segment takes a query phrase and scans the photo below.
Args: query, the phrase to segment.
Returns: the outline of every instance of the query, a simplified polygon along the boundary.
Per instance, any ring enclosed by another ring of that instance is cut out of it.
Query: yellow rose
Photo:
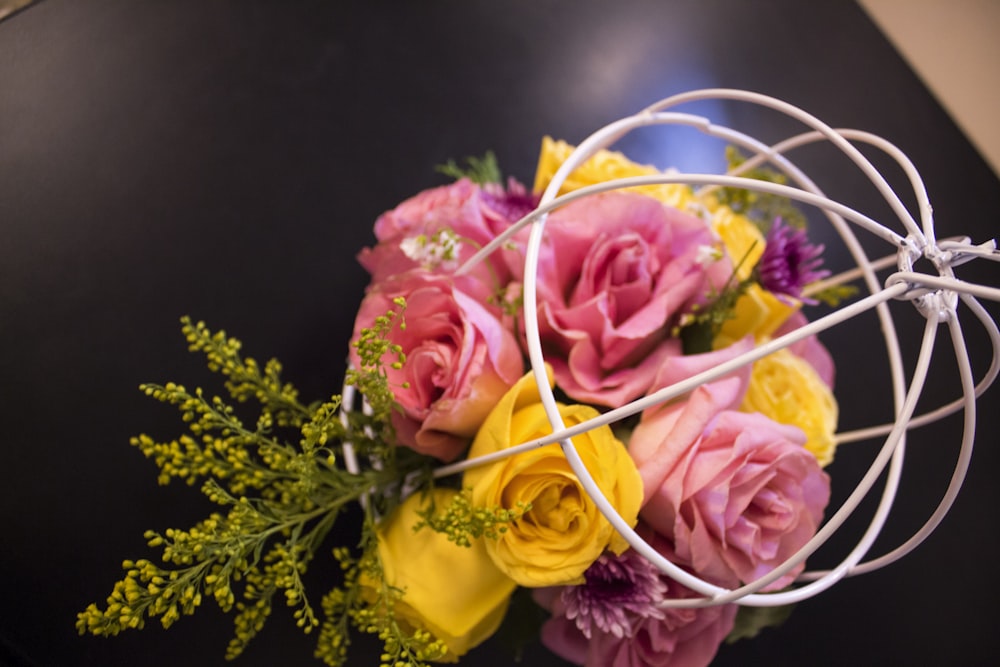
[[[425,629],[447,646],[447,652],[440,662],[456,662],[459,657],[492,635],[503,619],[516,584],[496,567],[486,551],[483,540],[474,540],[470,547],[459,546],[449,541],[445,535],[426,528],[414,532],[413,527],[422,519],[416,514],[433,500],[436,507],[446,507],[457,491],[440,488],[432,490],[430,497],[417,493],[405,500],[378,530],[378,548],[386,583],[404,590],[402,598],[394,604],[397,621],[416,629]],[[374,582],[363,578],[362,583],[368,590],[366,594],[372,596]]]
[[[602,149],[568,176],[558,194],[564,194],[583,187],[620,178],[657,174],[661,173],[656,167],[648,165],[640,165],[628,159],[621,153]],[[534,191],[539,194],[546,188],[557,170],[573,151],[574,147],[561,140],[556,141],[546,135],[543,140],[536,172]],[[689,205],[697,201],[689,186],[678,184],[664,184],[631,188],[627,190],[651,196],[670,206],[683,210]]]
[[[743,280],[749,277],[754,267],[763,253],[765,245],[765,239],[759,228],[745,216],[734,212],[727,206],[713,205],[712,226],[721,240],[734,265],[739,265],[736,274],[738,279]]]
[[[759,342],[767,340],[797,309],[781,301],[771,293],[763,289],[758,284],[750,284],[737,301],[729,319],[722,324],[713,342],[713,349],[721,349],[728,346],[750,334]]]
[[[744,411],[759,412],[780,423],[797,426],[803,430],[807,437],[806,447],[823,467],[832,461],[836,444],[834,438],[838,416],[838,407],[832,392],[809,363],[788,350],[784,349],[764,357],[753,365],[749,386],[742,405]]]
[[[522,586],[536,587],[582,583],[585,570],[607,549],[621,554],[628,545],[603,516],[585,491],[556,443],[466,471],[463,485],[472,489],[473,505],[480,507],[515,509],[519,503],[531,503],[531,509],[496,539],[485,541],[486,549],[498,567]],[[624,445],[616,439],[609,427],[602,427],[572,439],[586,467],[606,497],[630,525],[635,524],[643,495],[639,474]],[[529,373],[511,388],[489,415],[475,438],[469,454],[472,458],[505,449],[513,445],[548,435],[552,432],[539,398],[538,389]],[[559,405],[559,412],[565,424],[571,426],[597,416],[597,411],[588,405]]]
[[[737,301],[731,318],[724,322],[713,344],[714,350],[726,347],[752,333],[757,341],[765,340],[776,330],[796,311],[796,307],[789,305],[755,283],[750,285]],[[748,278],[764,251],[765,239],[759,228],[743,215],[737,214],[726,206],[718,206],[713,213],[712,225],[722,242],[736,269],[736,276],[740,281]]]

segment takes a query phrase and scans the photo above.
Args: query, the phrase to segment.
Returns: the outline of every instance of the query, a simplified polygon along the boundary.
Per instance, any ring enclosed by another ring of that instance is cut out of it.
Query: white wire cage
[[[794,105],[758,93],[728,89],[705,89],[672,96],[600,129],[581,142],[556,172],[542,196],[539,206],[470,258],[457,272],[468,271],[526,227],[530,229],[526,248],[523,316],[530,364],[553,434],[486,456],[439,467],[434,475],[443,477],[557,442],[588,495],[626,541],[667,576],[701,595],[662,602],[668,607],[698,607],[733,603],[760,607],[791,604],[819,594],[845,577],[879,569],[910,553],[934,531],[956,500],[970,463],[976,430],[976,400],[1000,374],[1000,331],[980,299],[1000,301],[1000,289],[956,279],[953,267],[977,259],[1000,261],[994,240],[977,243],[967,237],[937,239],[929,197],[917,169],[901,150],[879,136],[857,130],[835,129]],[[702,189],[722,187],[739,188],[786,197],[821,211],[848,251],[855,267],[823,280],[814,290],[861,279],[865,295],[791,332],[768,341],[713,368],[569,428],[563,423],[547,375],[540,337],[537,310],[537,269],[548,214],[581,198],[612,190],[660,184],[680,184]],[[571,438],[592,429],[619,422],[654,406],[667,402],[788,346],[873,310],[881,328],[890,375],[894,418],[891,422],[835,435],[838,443],[884,438],[867,470],[845,501],[830,514],[813,537],[792,556],[761,578],[734,589],[722,588],[688,572],[661,555],[628,524],[601,492],[576,450]],[[660,125],[689,127],[750,152],[750,158],[726,174],[670,172],[607,181],[556,196],[568,176],[600,150],[608,148],[634,129]],[[864,560],[885,526],[901,483],[907,430],[959,413],[963,415],[960,447],[949,484],[928,520],[908,539],[881,556]],[[814,142],[828,142],[850,160],[871,183],[891,209],[896,230],[826,196],[814,181],[786,155],[789,151]],[[804,131],[770,146],[751,136],[698,115],[676,111],[676,107],[703,101],[743,102],[774,110],[804,125]],[[876,508],[859,540],[833,568],[799,573],[794,587],[777,592],[760,592],[795,569],[829,541],[883,479]],[[915,414],[941,326],[948,328],[961,387],[961,397],[921,414]],[[889,301],[910,301],[925,320],[919,352],[911,368],[907,368]],[[904,171],[916,201],[917,216],[912,215],[881,173],[855,144],[865,144],[884,153]],[[987,335],[993,353],[988,367],[976,381],[958,311],[963,306]],[[871,259],[855,232],[857,228],[890,245],[888,255]],[[741,174],[765,164],[787,175],[788,185],[748,178]],[[349,445],[345,445],[348,470],[360,469]],[[892,267],[897,269],[881,282],[876,272]],[[344,405],[351,406],[352,388],[345,387]],[[918,262],[936,273],[915,271]]]

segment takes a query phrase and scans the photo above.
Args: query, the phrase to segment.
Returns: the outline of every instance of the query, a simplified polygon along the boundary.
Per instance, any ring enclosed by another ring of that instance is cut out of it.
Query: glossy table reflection
[[[135,390],[140,381],[205,382],[200,360],[186,352],[177,321],[185,312],[235,334],[259,357],[277,356],[306,397],[324,398],[338,388],[351,324],[366,279],[353,254],[372,240],[371,224],[379,213],[420,190],[444,182],[432,165],[493,148],[506,172],[529,182],[542,135],[578,141],[600,126],[672,93],[722,85],[757,90],[797,103],[834,125],[881,133],[911,155],[927,182],[941,235],[966,234],[981,242],[997,232],[1000,184],[858,6],[848,2],[699,2],[393,3],[232,1],[152,3],[46,1],[0,23],[0,436],[2,536],[0,540],[0,663],[19,665],[221,665],[232,622],[209,606],[165,633],[155,626],[110,640],[76,637],[75,612],[107,595],[123,557],[144,554],[143,530],[189,525],[207,510],[197,489],[155,486],[155,468],[126,442],[140,431],[166,438],[180,432],[176,415]],[[991,566],[998,549],[997,396],[995,388],[981,400],[980,434],[972,472],[952,515],[923,548],[890,569],[845,582],[801,606],[781,630],[721,650],[716,664],[981,664],[992,651],[1000,586]],[[953,421],[914,433],[898,509],[874,554],[897,545],[925,520],[945,486],[958,444],[959,422]],[[839,396],[846,428],[885,419],[887,390],[864,372],[885,357],[877,341],[848,331],[825,338],[840,362]],[[638,160],[698,169],[718,166],[722,149],[695,138],[654,133],[629,138],[622,147]],[[309,664],[313,639],[304,639],[277,607],[266,629],[236,665]],[[870,187],[828,152],[803,150],[801,163],[831,194],[880,217],[887,213]],[[773,142],[800,130],[792,123],[740,104],[694,108]],[[866,466],[875,447],[857,444],[832,466],[836,496]],[[928,387],[928,408],[956,395],[945,345],[943,368]],[[493,641],[468,664],[509,665],[504,648]],[[997,284],[996,266],[970,266],[961,276]],[[523,665],[558,664],[544,649],[534,648]],[[350,664],[375,664],[371,645],[362,643]],[[973,336],[972,346],[984,364],[984,338]]]

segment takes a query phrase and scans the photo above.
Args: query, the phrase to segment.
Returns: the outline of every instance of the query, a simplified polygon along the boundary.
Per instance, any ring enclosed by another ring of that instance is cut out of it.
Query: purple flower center
[[[802,288],[809,283],[822,279],[829,275],[829,271],[821,270],[823,245],[814,245],[810,243],[804,230],[793,228],[785,225],[781,218],[777,218],[766,236],[766,247],[755,270],[758,280],[763,288],[777,295],[799,299],[807,303],[815,303],[815,301],[802,297]]]
[[[496,216],[509,223],[515,222],[537,208],[541,196],[530,192],[519,182],[510,178],[505,189],[501,184],[490,183],[483,186],[482,199],[487,209],[484,213]]]
[[[657,569],[643,557],[630,550],[618,557],[606,552],[585,571],[585,584],[565,587],[560,595],[566,610],[566,617],[574,621],[579,630],[589,639],[595,630],[620,638],[632,636],[638,621],[647,618],[664,619],[663,611],[656,605],[664,599],[667,589]]]

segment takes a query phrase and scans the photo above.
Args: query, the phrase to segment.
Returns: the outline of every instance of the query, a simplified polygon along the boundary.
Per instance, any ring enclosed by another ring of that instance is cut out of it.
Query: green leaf
[[[502,175],[495,154],[490,150],[481,158],[470,156],[465,158],[466,167],[459,166],[452,158],[443,165],[439,165],[434,169],[438,172],[456,179],[468,178],[475,183],[482,185],[489,183],[502,183]]]
[[[741,606],[737,614],[734,627],[725,640],[728,645],[743,639],[751,639],[755,637],[764,629],[770,627],[778,627],[790,617],[795,605],[787,605],[775,607],[757,607]]]
[[[831,307],[836,307],[843,301],[853,297],[858,291],[858,287],[851,285],[834,285],[811,294],[810,297]]]
[[[740,188],[724,187],[716,191],[719,203],[726,205],[735,212],[745,215],[765,233],[775,218],[781,217],[790,226],[800,229],[806,227],[806,218],[790,199],[777,195]],[[756,168],[744,172],[739,176],[783,185],[787,184],[787,177],[782,173],[772,169]],[[726,156],[729,172],[746,162],[747,158],[734,146],[727,146]]]

